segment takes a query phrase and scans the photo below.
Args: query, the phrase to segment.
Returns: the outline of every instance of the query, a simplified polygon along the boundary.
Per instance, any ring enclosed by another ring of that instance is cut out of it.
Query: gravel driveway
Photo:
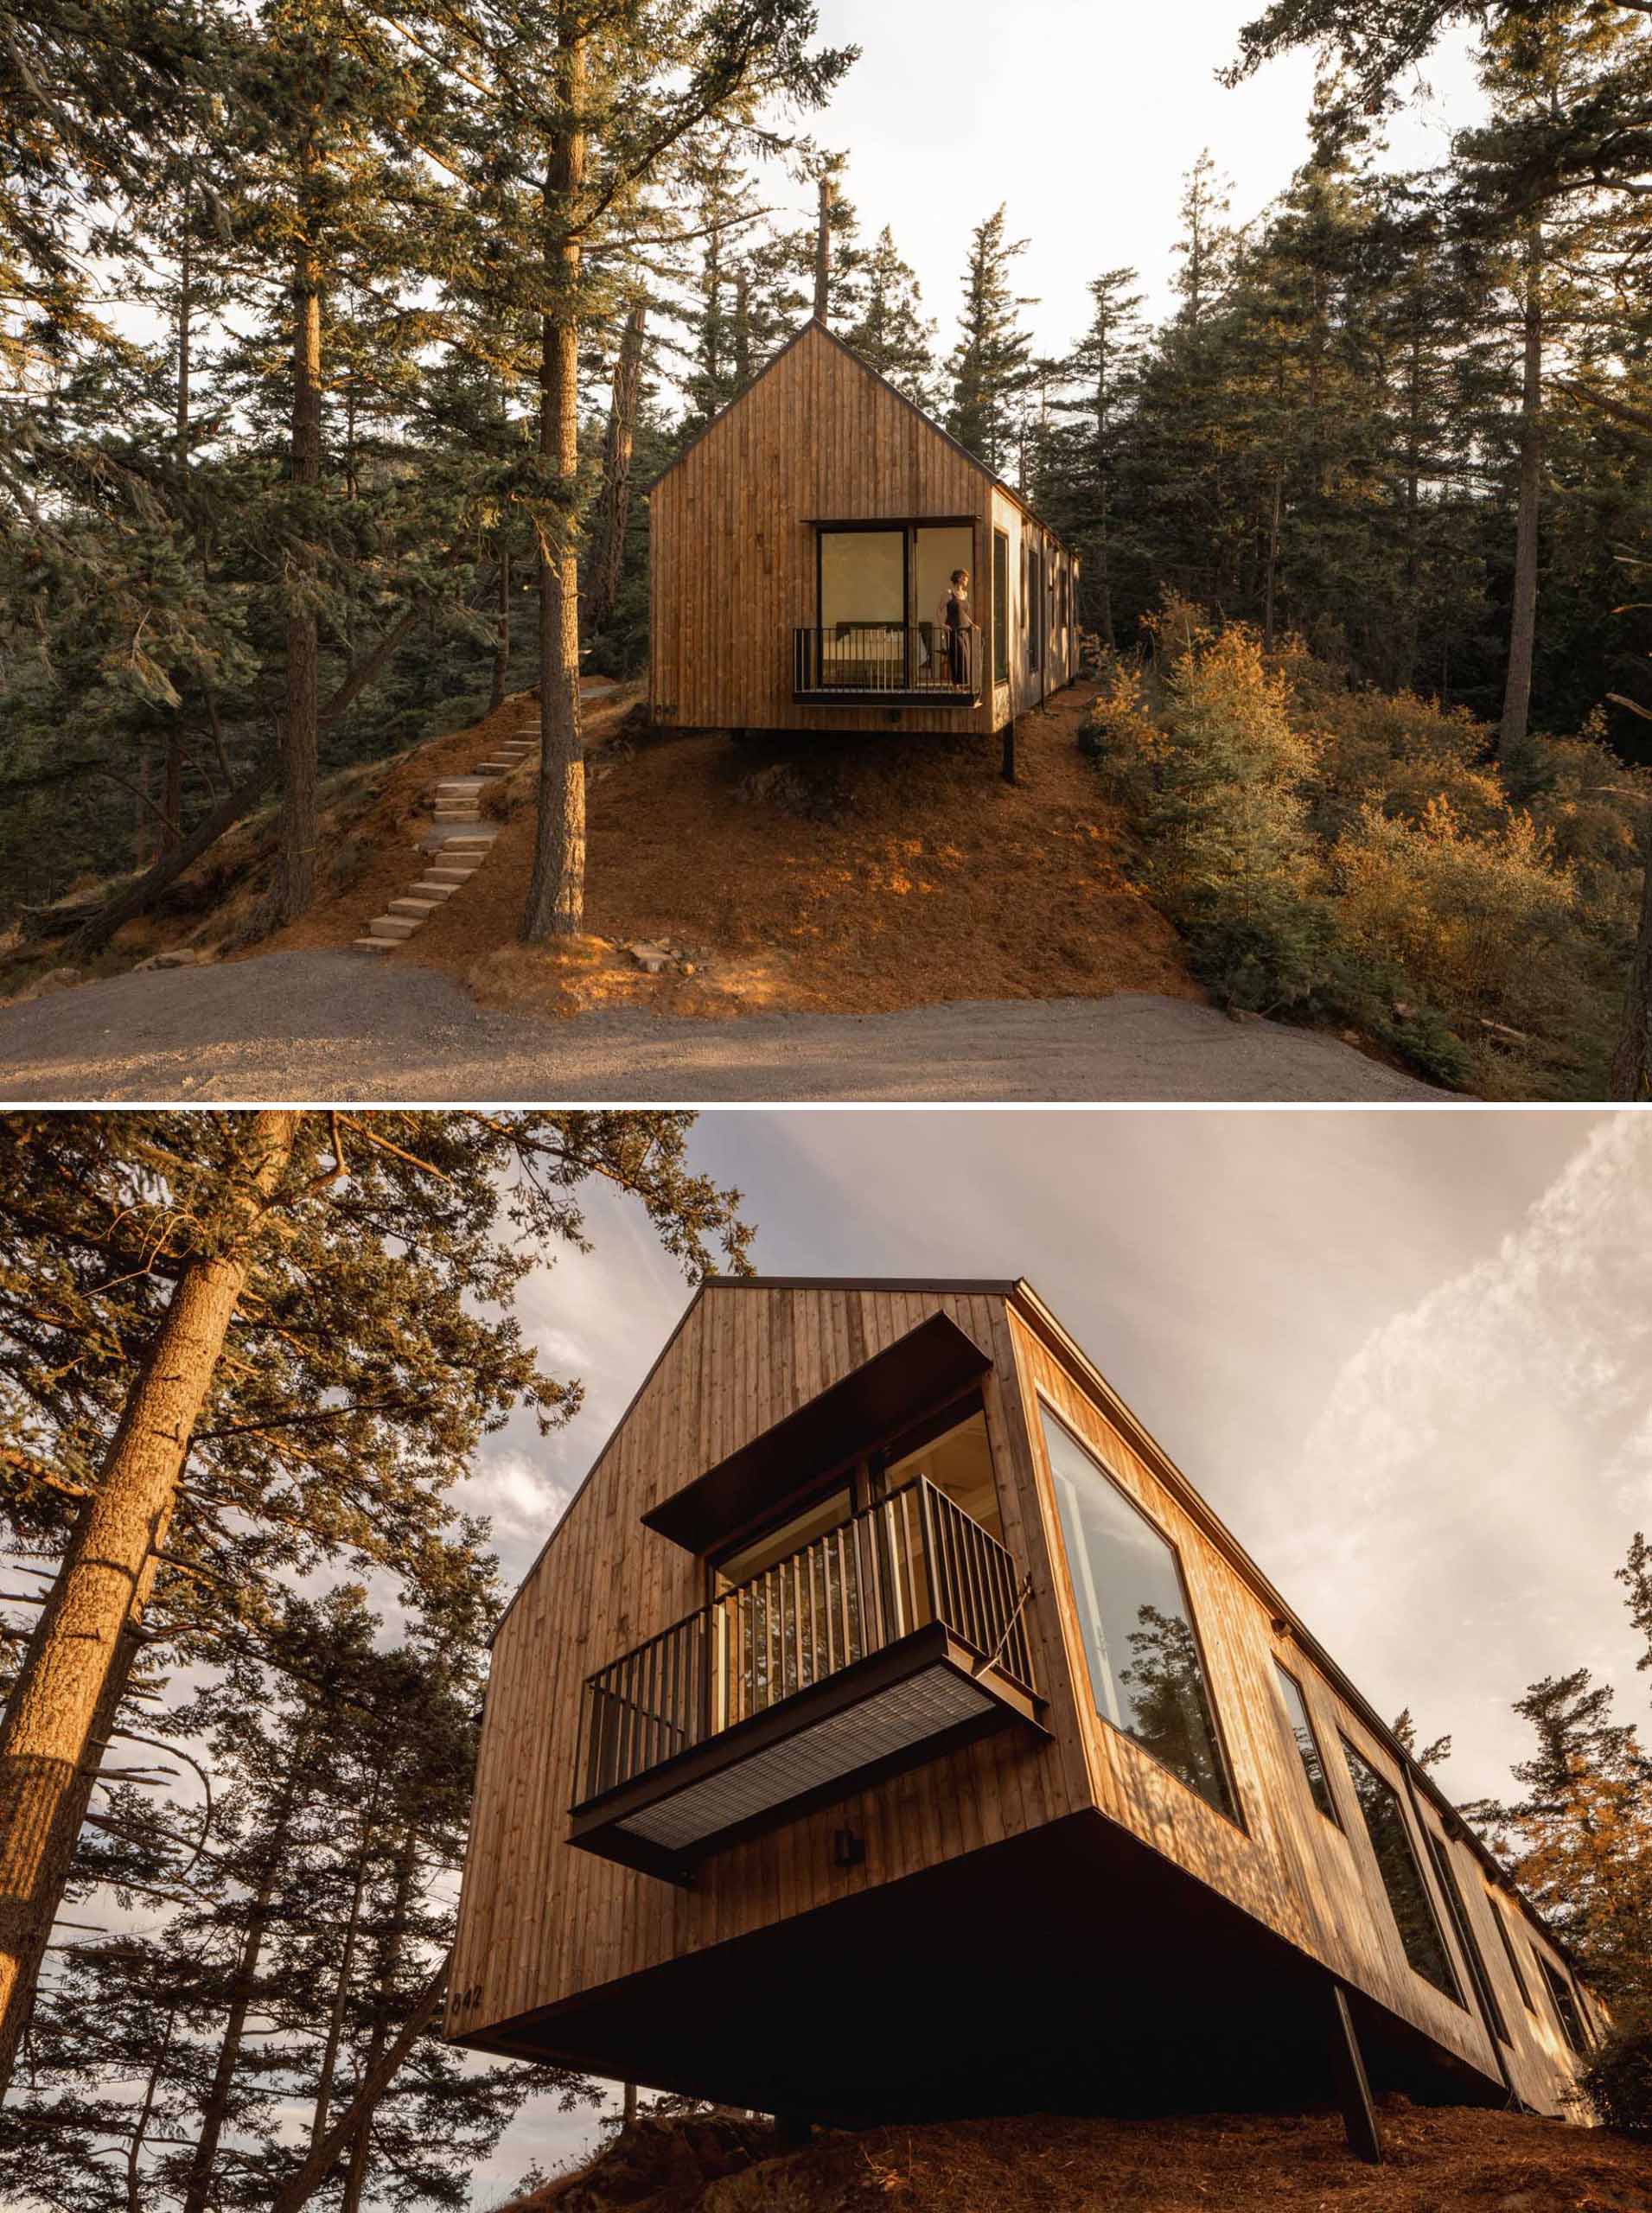
[[[875,1017],[773,1015],[702,1023],[623,1011],[558,1022],[482,1010],[440,973],[408,966],[382,967],[353,953],[292,952],[205,968],[132,973],[0,1009],[0,1096],[10,1100],[517,1100],[521,1102],[785,1100],[1420,1101],[1446,1097],[1332,1039],[1261,1021],[1234,1022],[1209,1008],[1168,998],[1127,993],[1097,1000],[953,1003]]]

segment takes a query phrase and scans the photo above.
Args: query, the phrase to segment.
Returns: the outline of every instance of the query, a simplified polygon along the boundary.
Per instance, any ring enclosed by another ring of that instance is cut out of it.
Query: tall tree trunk
[[[318,578],[313,541],[313,494],[320,484],[322,408],[322,296],[319,263],[307,241],[296,259],[293,291],[293,407],[291,428],[291,480],[295,488],[295,529],[300,543],[291,554],[290,605],[287,621],[286,697],[281,740],[282,797],[277,912],[282,921],[292,921],[307,910],[314,896],[317,820],[319,683],[318,626],[315,598]]]
[[[1281,534],[1283,468],[1276,467],[1273,477],[1266,575],[1264,622],[1264,644],[1270,651],[1274,642],[1276,617],[1276,597]]]
[[[174,852],[182,843],[182,790],[184,755],[182,730],[175,723],[169,728],[166,744],[163,807],[164,823],[162,850],[165,853]]]
[[[498,539],[497,569],[497,614],[494,656],[490,711],[496,711],[505,700],[508,681],[511,640],[510,623],[511,556],[508,540],[501,530]]]
[[[1541,403],[1544,344],[1543,284],[1543,240],[1540,225],[1534,222],[1528,233],[1526,263],[1520,467],[1514,590],[1507,677],[1499,748],[1505,761],[1524,743],[1528,729],[1538,582],[1538,530],[1542,456]]]
[[[1420,646],[1421,512],[1422,392],[1421,332],[1413,325],[1410,341],[1407,374],[1408,410],[1406,469],[1405,486],[1405,543],[1404,625],[1399,648],[1398,686],[1409,691],[1415,683]]]
[[[602,485],[597,501],[589,569],[587,613],[590,629],[600,632],[611,618],[618,597],[631,500],[632,469],[646,331],[647,303],[639,299],[631,303],[617,356],[604,447]]]
[[[188,472],[189,452],[191,352],[193,294],[191,178],[186,170],[181,238],[177,317],[175,418],[175,453],[181,475]]]
[[[184,2213],[206,2213],[223,2128],[228,2117],[236,2069],[239,2065],[246,2019],[254,1997],[263,1943],[269,1926],[271,1902],[288,1838],[297,1782],[296,1760],[261,1866],[232,1982],[229,2006],[213,2076],[201,2110],[201,2125],[187,2181],[183,2202]]]
[[[84,1505],[66,1557],[31,1639],[0,1731],[0,2097],[8,2087],[51,1924],[61,1903],[90,1784],[83,1773],[93,1738],[113,1723],[108,1699],[140,1617],[175,1508],[183,1463],[251,1263],[251,1246],[265,1202],[277,1186],[291,1153],[298,1116],[288,1109],[253,1116],[230,1194],[232,1232],[211,1252],[187,1262],[124,1406],[92,1496]]]
[[[310,2133],[310,2151],[314,2152],[324,2136],[354,1967],[354,1954],[367,1875],[369,1853],[374,1832],[380,1778],[376,1780],[362,1823],[349,1910],[318,2081]]]
[[[405,1829],[397,1861],[396,1885],[390,1916],[380,1952],[377,2016],[371,2033],[366,2076],[372,2081],[387,2041],[387,2021],[399,1969],[417,1860],[417,1845],[411,1827]],[[372,2122],[378,2101],[377,2095],[363,2110],[351,2145],[340,2213],[359,2213],[367,2181],[372,2146]]]
[[[583,927],[585,855],[585,787],[580,725],[577,537],[574,516],[565,506],[540,522],[539,561],[541,764],[534,863],[522,934],[528,943],[578,934]],[[545,186],[545,270],[549,305],[542,321],[539,449],[558,480],[571,492],[577,470],[577,384],[581,254],[578,201],[585,177],[586,141],[583,118],[586,63],[584,30],[564,20],[558,54],[559,127],[552,147]]]
[[[1643,871],[1642,902],[1637,941],[1632,960],[1620,1036],[1611,1067],[1611,1094],[1615,1100],[1643,1103],[1652,1100],[1652,813],[1642,823],[1641,840]]]
[[[637,2118],[638,2099],[638,2086],[635,2082],[626,2082],[623,2086],[622,2124],[627,2129],[634,2125]]]
[[[146,2079],[144,2093],[128,2140],[125,2158],[127,2213],[143,2213],[142,2153],[161,2080],[169,2057],[179,2007],[175,2002],[169,2010],[161,2044]]]
[[[435,2017],[440,2006],[451,1961],[450,1952],[437,1967],[398,2031],[394,2043],[370,2066],[346,2111],[274,2198],[269,2213],[300,2213],[330,2173],[337,2159],[370,2118],[380,2097],[418,2038]]]
[[[833,180],[822,177],[820,183],[813,303],[813,318],[824,325],[829,322],[832,265],[831,217],[839,188]]]

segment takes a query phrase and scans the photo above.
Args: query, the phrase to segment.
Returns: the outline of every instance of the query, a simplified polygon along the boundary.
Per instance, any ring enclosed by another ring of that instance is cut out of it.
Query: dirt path
[[[349,953],[294,950],[215,966],[125,975],[0,1009],[0,1095],[9,1100],[271,1099],[552,1101],[921,1100],[1438,1101],[1445,1096],[1323,1036],[1256,1020],[1237,1023],[1193,1000],[1131,992],[1102,998],[957,1002],[872,1015],[776,1014],[705,1022],[628,1011],[554,1020],[486,1010],[437,972]]]

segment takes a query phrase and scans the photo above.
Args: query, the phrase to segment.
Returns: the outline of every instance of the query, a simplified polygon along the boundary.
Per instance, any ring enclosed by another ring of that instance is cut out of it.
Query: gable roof
[[[786,341],[746,387],[695,434],[677,456],[643,488],[645,496],[654,491],[711,435],[811,332],[817,333],[865,376],[883,388],[969,465],[972,470],[1000,492],[1069,553],[1071,549],[1014,486],[992,471],[979,457],[818,318],[813,316]]]

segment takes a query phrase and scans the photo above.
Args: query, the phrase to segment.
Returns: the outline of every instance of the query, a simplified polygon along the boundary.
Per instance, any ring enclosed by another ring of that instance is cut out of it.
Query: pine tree
[[[1512,1857],[1512,1872],[1569,1945],[1584,1973],[1607,1999],[1641,2014],[1652,2004],[1652,1763],[1633,1725],[1612,1721],[1612,1691],[1579,1669],[1534,1684],[1514,1707],[1537,1734],[1536,1751],[1512,1770],[1525,1795],[1511,1802],[1481,1802],[1464,1810],[1499,1852]]]
[[[584,768],[580,739],[579,536],[587,492],[579,462],[581,337],[596,302],[591,249],[624,239],[634,217],[647,214],[647,189],[692,137],[752,132],[763,104],[781,96],[805,108],[820,104],[854,57],[852,50],[813,49],[815,13],[808,0],[699,0],[668,16],[637,0],[608,8],[594,30],[584,10],[567,3],[480,11],[462,3],[456,9],[419,9],[415,18],[437,51],[451,50],[477,95],[468,156],[474,178],[493,177],[505,163],[521,188],[518,217],[534,243],[523,265],[524,297],[539,320],[538,459],[526,510],[539,544],[540,764],[534,862],[522,929],[529,943],[577,934],[582,928],[585,846]]]
[[[1055,488],[1043,494],[1052,520],[1068,531],[1082,558],[1081,589],[1086,613],[1106,645],[1115,641],[1112,580],[1119,447],[1121,433],[1137,396],[1145,339],[1137,271],[1117,267],[1090,280],[1093,315],[1088,327],[1060,367],[1061,382],[1078,396],[1055,399],[1056,410],[1074,418],[1071,437],[1058,443]]]
[[[858,315],[842,331],[846,341],[860,357],[920,407],[933,412],[938,403],[939,372],[934,352],[935,324],[923,315],[921,289],[913,271],[898,253],[891,229],[887,225],[866,255],[859,273],[861,298]]]
[[[0,1729],[0,2083],[8,2081],[92,1784],[87,1750],[113,1732],[140,1649],[215,1652],[232,1622],[274,1618],[284,1581],[335,1559],[373,1565],[416,1591],[452,1511],[443,1499],[482,1433],[519,1404],[548,1424],[572,1410],[577,1387],[545,1374],[507,1310],[532,1259],[521,1242],[579,1239],[578,1185],[598,1175],[640,1199],[666,1248],[698,1272],[719,1242],[737,1265],[745,1242],[734,1198],[684,1167],[685,1119],[669,1115],[313,1115],[273,1111],[253,1116],[11,1116],[0,1128],[0,1457],[18,1535],[55,1566]]]
[[[1017,440],[1020,403],[1034,380],[1030,337],[1020,326],[1020,309],[1035,303],[1013,293],[1011,273],[1014,260],[1026,249],[1027,240],[1011,242],[1006,238],[1006,208],[1002,207],[973,230],[966,276],[959,342],[949,362],[954,392],[946,427],[994,473],[1001,473]]]

